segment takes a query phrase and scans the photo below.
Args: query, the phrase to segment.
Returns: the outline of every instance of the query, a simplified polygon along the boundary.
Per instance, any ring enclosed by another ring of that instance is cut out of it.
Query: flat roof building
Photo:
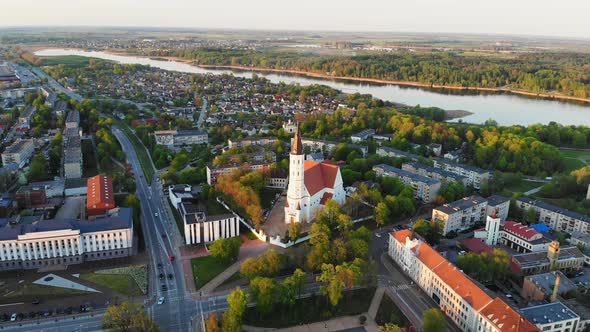
[[[560,332],[576,332],[578,331],[577,327],[581,318],[567,306],[560,302],[554,302],[552,303],[544,304],[526,308],[520,310],[521,314],[543,331]]]

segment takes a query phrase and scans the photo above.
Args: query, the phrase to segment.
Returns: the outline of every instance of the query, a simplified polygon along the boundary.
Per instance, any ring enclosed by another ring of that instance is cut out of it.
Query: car
[[[175,261],[175,257],[176,256],[172,255],[169,257],[170,261],[170,262],[174,262]]]
[[[158,217],[158,213],[157,212],[153,214],[155,215],[153,216]]]
[[[37,305],[40,304],[40,300],[39,299],[35,299],[32,303],[33,305]]]
[[[164,274],[162,273],[159,274],[159,279],[162,280],[164,279]]]
[[[157,265],[158,269],[162,269],[163,267],[162,263],[158,263]]]
[[[173,274],[171,273],[168,274],[168,279],[172,280],[173,278]]]
[[[467,254],[466,253],[466,251],[462,250],[463,251],[459,251],[458,254],[460,256]]]
[[[513,297],[512,294],[508,293],[505,294],[507,298],[511,299]]]
[[[162,234],[162,238],[167,238],[167,235],[166,234]]]
[[[17,313],[13,313],[11,316],[10,321],[13,322],[17,320]]]
[[[164,297],[160,297],[158,300],[157,304],[160,305],[164,304],[165,300],[165,299]]]
[[[379,238],[381,238],[381,234],[379,233],[375,233],[375,236]]]
[[[163,285],[161,285],[162,292],[163,291],[167,291],[168,288],[167,287],[164,283]]]

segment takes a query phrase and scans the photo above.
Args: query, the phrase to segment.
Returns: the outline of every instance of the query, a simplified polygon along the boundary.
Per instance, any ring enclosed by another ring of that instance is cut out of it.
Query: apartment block
[[[377,176],[387,176],[399,178],[403,184],[411,186],[414,190],[415,197],[425,202],[432,202],[438,194],[441,186],[441,182],[431,178],[416,174],[384,164],[374,165],[373,169]]]

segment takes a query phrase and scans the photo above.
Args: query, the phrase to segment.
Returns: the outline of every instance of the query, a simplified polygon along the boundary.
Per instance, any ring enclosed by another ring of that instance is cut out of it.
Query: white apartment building
[[[171,146],[189,146],[195,144],[204,144],[208,143],[208,136],[207,132],[198,130],[164,130],[154,132],[154,136],[156,141],[156,144],[160,145]]]
[[[492,173],[491,171],[472,166],[461,164],[451,162],[440,159],[434,159],[434,167],[437,168],[443,169],[450,172],[467,178],[467,185],[471,186],[476,189],[480,189],[481,185],[485,183],[492,178]]]
[[[0,270],[33,269],[50,265],[70,265],[82,263],[88,261],[116,258],[133,255],[133,210],[128,208],[112,209],[106,216],[89,221],[71,220],[44,220],[31,224],[11,226],[7,225],[0,227]]]
[[[185,242],[187,245],[212,242],[216,240],[239,236],[240,231],[239,226],[239,218],[232,214],[213,215],[209,216],[204,212],[199,210],[195,204],[182,202],[179,206],[179,211],[183,219],[184,225]]]
[[[543,223],[552,228],[553,230],[571,233],[576,231],[590,234],[590,217],[582,214],[539,201],[526,197],[521,197],[516,200],[517,206],[525,211],[531,209],[533,209],[538,215],[538,221]]]
[[[381,146],[377,148],[376,152],[379,156],[386,157],[395,157],[397,158],[404,157],[410,160],[416,161],[420,158],[416,155],[408,152],[403,151],[393,148],[385,146]]]
[[[6,166],[12,164],[19,166],[19,167],[23,165],[30,159],[34,152],[34,139],[18,139],[5,149],[1,156],[3,165]]]
[[[432,214],[432,219],[444,222],[443,236],[452,231],[458,232],[473,227],[478,223],[486,221],[486,217],[495,214],[501,221],[507,218],[510,201],[509,199],[501,196],[494,195],[486,199],[479,196],[472,196],[461,199],[454,202],[448,203],[433,209]]]
[[[399,178],[403,184],[411,186],[414,190],[415,197],[422,200],[424,202],[432,202],[436,197],[441,186],[441,182],[437,180],[416,174],[384,164],[374,165],[372,169],[376,174],[378,176],[387,176]]]
[[[531,332],[539,330],[499,298],[494,299],[483,290],[472,280],[430,246],[418,239],[413,238],[412,230],[402,230],[390,234],[389,241],[388,254],[416,283],[462,331],[514,331]]]
[[[443,183],[459,182],[466,186],[468,185],[468,180],[467,178],[448,171],[442,169],[436,168],[423,164],[416,162],[412,162],[408,163],[404,163],[402,166],[402,169],[412,173],[432,178],[439,181]]]

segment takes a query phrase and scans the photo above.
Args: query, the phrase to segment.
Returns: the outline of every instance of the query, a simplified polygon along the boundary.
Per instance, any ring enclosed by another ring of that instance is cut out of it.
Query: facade
[[[416,198],[428,203],[434,201],[441,186],[441,182],[437,180],[424,176],[412,173],[405,170],[396,168],[389,165],[380,164],[373,166],[372,170],[376,173],[377,176],[387,176],[399,178],[404,185],[411,186],[414,190],[414,194]]]
[[[216,240],[239,236],[239,219],[233,214],[226,214],[209,216],[204,212],[199,210],[195,204],[184,202],[179,204],[179,211],[184,223],[185,242],[187,245],[212,242]]]
[[[530,302],[535,301],[540,301],[551,300],[551,298],[554,293],[556,284],[558,288],[556,295],[563,295],[573,290],[577,290],[577,286],[560,271],[547,272],[547,273],[532,275],[525,277],[524,280],[521,294],[523,298]]]
[[[80,124],[80,115],[79,111],[75,110],[73,110],[69,112],[68,111],[65,123],[65,127],[68,128],[73,128],[78,129],[78,128]]]
[[[556,332],[578,332],[578,326],[581,318],[573,311],[561,302],[554,302],[552,303],[544,304],[532,307],[521,309],[521,314],[543,331]]]
[[[66,127],[64,130],[63,139],[64,147],[63,151],[64,157],[63,155],[64,177],[67,179],[78,179],[82,177],[83,162],[80,133],[79,131],[79,127]]]
[[[488,203],[486,209],[486,215],[496,215],[502,221],[507,220],[509,211],[510,203],[510,198],[502,196],[497,195],[493,195],[486,198]]]
[[[1,156],[2,158],[2,163],[5,167],[10,164],[13,164],[20,167],[26,163],[30,159],[34,152],[34,143],[33,139],[18,139],[5,149]]]
[[[69,220],[44,220],[31,224],[22,224],[14,226],[6,225],[0,229],[0,270],[33,269],[51,265],[71,265],[78,264],[88,261],[100,260],[130,256],[134,254],[133,245],[133,209],[123,208],[111,210],[106,216],[91,221]]]
[[[228,146],[229,148],[238,147],[243,147],[252,145],[263,146],[269,146],[279,141],[276,137],[263,137],[261,138],[254,138],[248,139],[234,140],[228,139]]]
[[[307,161],[303,152],[303,143],[298,129],[297,128],[290,153],[289,178],[287,193],[287,197],[285,200],[285,223],[290,223],[311,222],[315,217],[317,211],[323,207],[328,200],[333,200],[342,205],[345,200],[345,193],[339,167],[328,163]]]
[[[207,183],[210,185],[214,185],[219,177],[223,175],[228,175],[239,169],[245,168],[251,171],[265,172],[270,170],[271,163],[263,162],[253,162],[249,163],[233,164],[221,165],[215,166],[211,164],[206,166],[207,178]]]
[[[305,138],[301,138],[301,141],[304,147],[309,148],[312,153],[317,152],[321,152],[325,154],[328,154],[336,147],[342,143],[340,142],[317,139]],[[351,143],[346,145],[351,148],[358,149],[361,153],[364,158],[368,153],[368,148],[367,146]],[[295,143],[292,141],[292,145]]]
[[[585,257],[584,256],[577,247],[569,247],[561,248],[560,243],[554,240],[549,246],[546,252],[533,252],[514,255],[512,257],[512,265],[515,272],[526,275],[543,273],[555,270],[559,270],[563,272],[570,272],[579,270],[583,266]]]
[[[360,142],[365,141],[374,135],[375,135],[375,130],[373,129],[366,129],[358,133],[351,135],[351,141],[356,143]]]
[[[28,105],[18,118],[19,126],[19,127],[24,128],[30,128],[32,118],[37,111],[36,107],[32,105]]]
[[[87,215],[90,216],[103,215],[108,211],[116,207],[114,197],[112,179],[110,176],[102,175],[97,175],[87,179]]]
[[[204,144],[208,143],[208,135],[205,131],[195,130],[165,130],[163,131],[158,131],[154,132],[155,139],[157,145],[174,146],[188,146],[196,144]]]
[[[47,203],[47,199],[46,192],[44,187],[38,186],[29,185],[27,186],[21,186],[17,191],[15,195],[15,199],[17,203],[19,208],[31,208],[43,205]]]
[[[517,222],[511,221],[507,221],[503,223],[500,233],[499,243],[509,247],[518,252],[546,252],[548,249],[551,241],[545,238],[543,235],[532,228]]]
[[[417,155],[407,152],[385,146],[379,146],[381,147],[377,148],[376,152],[379,156],[386,157],[395,157],[397,158],[404,157],[408,159],[413,161],[417,161],[419,158]]]
[[[388,250],[389,255],[416,283],[462,331],[540,331],[499,298],[494,299],[483,290],[479,286],[456,267],[426,243],[414,238],[411,230],[402,230],[390,234]]]
[[[492,178],[492,173],[491,171],[472,166],[449,162],[441,159],[434,159],[434,167],[443,169],[450,172],[467,178],[467,184],[472,187],[476,189],[480,189],[481,185],[485,183]]]
[[[168,194],[170,201],[174,208],[179,209],[182,202],[187,202],[194,199],[194,197],[192,194],[192,187],[187,184],[179,184],[168,187]]]
[[[479,196],[470,196],[451,203],[447,203],[432,210],[432,219],[444,222],[443,236],[453,231],[457,232],[474,227],[476,223],[483,222],[487,215],[486,211],[487,205],[487,200]]]
[[[441,169],[432,167],[427,165],[416,162],[412,162],[408,163],[404,163],[402,166],[402,169],[412,173],[432,178],[441,182],[442,183],[460,182],[465,186],[467,186],[467,178]]]
[[[539,201],[526,197],[520,197],[515,201],[518,207],[524,210],[532,209],[537,213],[539,222],[543,223],[550,227],[554,230],[571,233],[576,231],[590,234],[590,217],[582,214]]]

